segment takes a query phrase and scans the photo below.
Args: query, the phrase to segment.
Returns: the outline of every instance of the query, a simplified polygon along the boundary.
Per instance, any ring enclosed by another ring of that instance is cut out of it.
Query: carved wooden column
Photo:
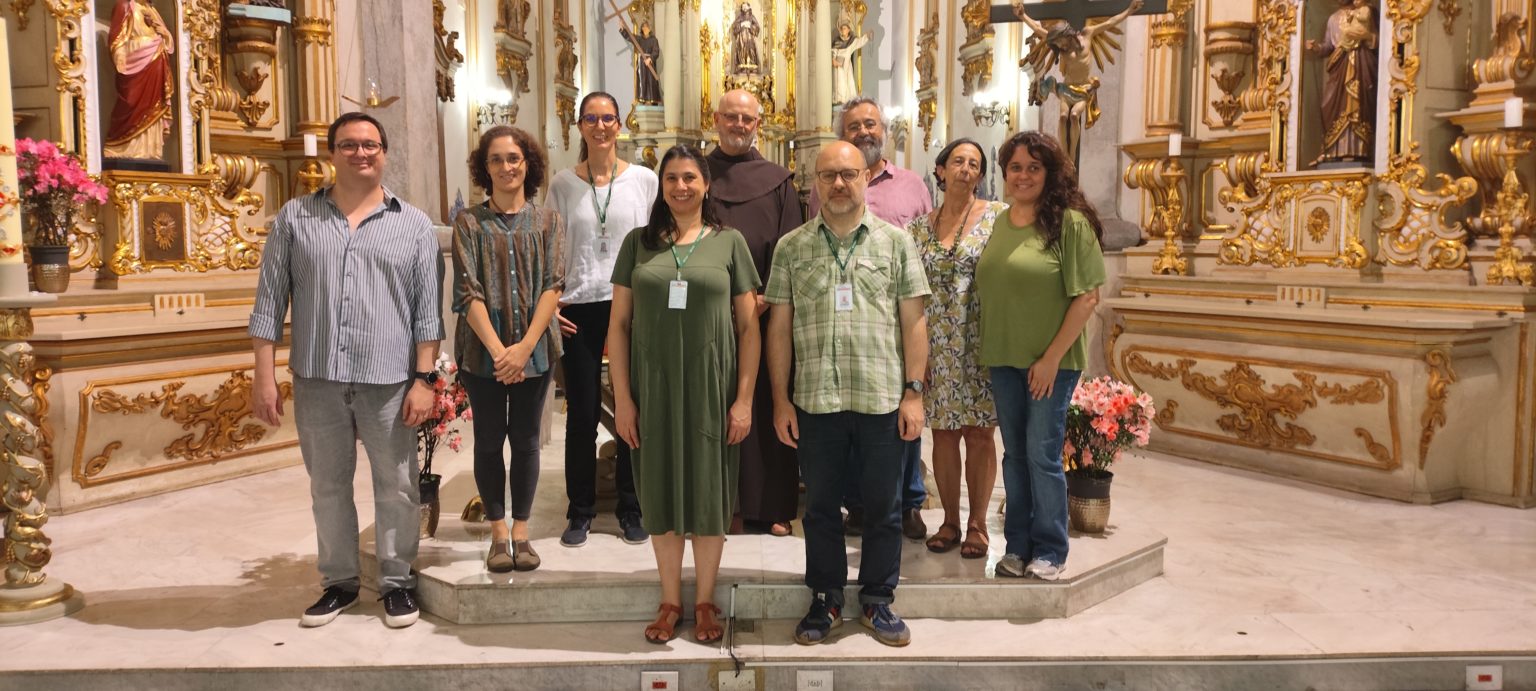
[[[291,134],[314,133],[323,137],[332,121],[337,117],[339,108],[339,92],[334,40],[334,0],[297,0],[293,23],[297,61],[298,93],[297,123]]]
[[[1184,82],[1186,78],[1185,57],[1188,32],[1188,12],[1194,0],[1171,0],[1168,4],[1169,14],[1151,16],[1149,23],[1149,42],[1146,77],[1146,134],[1152,137],[1182,132]]]
[[[54,295],[34,295],[0,298],[0,433],[0,504],[6,512],[0,565],[4,570],[4,582],[0,586],[0,625],[16,625],[50,620],[80,610],[85,599],[68,584],[48,576],[42,571],[51,559],[50,539],[41,530],[48,519],[45,501],[49,484],[49,470],[34,454],[38,451],[38,416],[47,406],[40,390],[32,385],[31,374],[34,365],[31,345],[25,341],[33,335],[32,307],[54,302]]]

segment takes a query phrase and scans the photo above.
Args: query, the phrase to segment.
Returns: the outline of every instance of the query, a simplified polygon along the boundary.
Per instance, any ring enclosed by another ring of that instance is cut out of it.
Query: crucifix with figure
[[[1100,116],[1097,98],[1100,81],[1094,74],[1095,67],[1101,71],[1106,63],[1112,63],[1120,44],[1114,37],[1123,34],[1120,24],[1131,14],[1162,14],[1167,12],[1167,0],[1065,0],[1053,2],[1026,3],[1016,0],[1012,5],[993,5],[988,16],[993,25],[1021,21],[1033,31],[1028,41],[1029,51],[1020,62],[1020,67],[1029,67],[1033,73],[1029,103],[1039,106],[1053,95],[1060,100],[1059,139],[1071,160],[1078,161],[1082,131],[1092,127]],[[1089,19],[1101,19],[1090,26]],[[1051,73],[1053,68],[1059,71],[1059,76]]]

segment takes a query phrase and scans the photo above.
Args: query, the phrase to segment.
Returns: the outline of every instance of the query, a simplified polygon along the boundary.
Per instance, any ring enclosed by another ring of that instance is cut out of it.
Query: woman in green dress
[[[613,275],[613,299],[607,344],[618,434],[631,449],[643,523],[650,535],[663,591],[657,619],[644,630],[646,639],[657,644],[669,641],[682,614],[681,577],[685,540],[692,535],[697,591],[695,638],[702,642],[718,641],[723,634],[713,597],[724,541],[736,500],[738,447],[749,431],[760,347],[754,292],[761,285],[744,237],[734,229],[721,228],[707,201],[710,178],[706,158],[695,148],[679,145],[667,150],[660,164],[661,186],[647,225],[629,232],[620,248]]]

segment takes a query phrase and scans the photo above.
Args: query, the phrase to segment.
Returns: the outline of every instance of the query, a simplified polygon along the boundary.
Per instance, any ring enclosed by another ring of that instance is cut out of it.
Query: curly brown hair
[[[527,200],[532,200],[546,181],[547,156],[541,144],[530,134],[522,129],[506,125],[497,125],[483,133],[477,146],[469,158],[470,177],[473,183],[484,190],[489,196],[493,191],[493,183],[487,164],[489,146],[496,140],[503,137],[511,137],[522,153],[525,164],[524,193]]]
[[[1098,241],[1102,246],[1103,226],[1094,206],[1088,201],[1080,188],[1076,168],[1056,139],[1049,135],[1038,131],[1022,131],[1009,138],[999,149],[998,164],[1006,180],[1008,165],[1021,147],[1046,168],[1043,191],[1036,202],[1036,225],[1045,239],[1045,249],[1050,250],[1059,242],[1067,210],[1076,210],[1088,220]]]

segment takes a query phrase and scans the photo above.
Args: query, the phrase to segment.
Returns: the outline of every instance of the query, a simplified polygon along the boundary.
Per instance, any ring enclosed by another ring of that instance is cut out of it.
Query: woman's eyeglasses
[[[581,122],[586,125],[591,126],[595,126],[600,123],[605,126],[611,126],[617,123],[618,119],[617,115],[611,114],[586,114],[581,117]]]

